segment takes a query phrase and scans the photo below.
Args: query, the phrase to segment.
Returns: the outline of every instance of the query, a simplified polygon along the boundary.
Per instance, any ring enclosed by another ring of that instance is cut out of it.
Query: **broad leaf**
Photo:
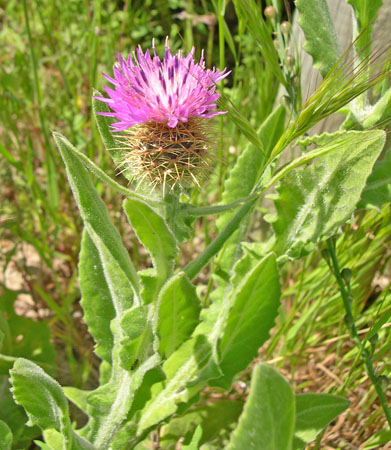
[[[341,52],[333,22],[332,21],[326,0],[296,0],[296,6],[299,12],[299,18],[298,22],[304,33],[306,38],[304,46],[304,50],[313,57],[314,65],[321,73],[324,78],[341,56]]]
[[[367,181],[366,187],[362,193],[361,201],[359,202],[358,207],[373,207],[380,210],[383,204],[391,202],[391,152],[388,151],[384,159],[377,161],[372,172]]]
[[[162,356],[166,358],[172,354],[183,342],[189,338],[199,321],[199,315],[201,308],[200,301],[196,293],[195,288],[184,273],[180,272],[169,280],[162,289],[160,296],[159,305],[158,322],[157,329],[160,339],[159,349]]]
[[[230,309],[219,347],[220,357],[219,364],[225,379],[216,381],[219,385],[229,389],[233,377],[239,372],[245,369],[250,362],[257,356],[258,350],[268,338],[270,330],[273,326],[280,304],[280,287],[279,274],[274,254],[271,254],[260,261],[232,293],[232,308]]]
[[[353,212],[370,173],[383,147],[385,140],[385,133],[379,130],[357,132],[353,131],[313,137],[302,142],[306,144],[315,143],[321,148],[322,154],[315,163],[302,169],[294,169],[282,178],[275,203],[278,215],[273,225],[276,236],[276,240],[273,249],[278,255],[288,255],[292,257],[299,257],[305,252],[307,244],[314,243],[321,237],[328,237],[347,221]]]
[[[120,326],[124,336],[120,342],[120,352],[119,352],[122,368],[130,371],[135,369],[139,363],[138,358],[139,353],[142,353],[146,350],[142,349],[144,345],[148,346],[148,338],[151,334],[148,324],[146,311],[142,305],[138,307],[135,307],[125,312],[121,317]]]
[[[296,397],[296,415],[295,436],[305,443],[309,443],[315,440],[318,433],[349,406],[349,401],[344,398],[328,394],[298,394]],[[303,449],[303,447],[295,447],[298,449]]]
[[[84,312],[84,319],[88,325],[88,329],[97,344],[94,350],[98,356],[110,363],[112,362],[112,351],[114,343],[110,325],[111,320],[115,317],[115,312],[109,287],[105,278],[102,261],[95,245],[86,230],[84,230],[82,240],[79,261],[79,280],[82,296],[81,302]]]
[[[129,220],[139,240],[151,255],[156,272],[160,282],[164,282],[169,277],[172,272],[178,252],[177,244],[174,236],[169,229],[162,217],[147,204],[141,200],[133,199],[126,199],[124,202],[124,209]]]
[[[72,429],[69,417],[68,403],[59,384],[45,373],[39,366],[27,360],[21,358],[16,361],[14,367],[10,370],[13,395],[17,403],[22,405],[26,410],[31,425],[37,425],[43,430],[53,428],[62,433],[67,442],[72,442]]]
[[[294,395],[292,389],[286,379],[274,369],[266,364],[261,363],[254,367],[252,378],[250,393],[241,416],[237,427],[234,431],[229,444],[226,450],[291,450],[295,419],[295,408]]]

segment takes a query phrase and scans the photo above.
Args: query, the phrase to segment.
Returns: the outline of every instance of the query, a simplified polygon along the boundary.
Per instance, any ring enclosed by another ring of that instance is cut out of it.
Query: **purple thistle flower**
[[[126,61],[119,54],[119,62],[114,67],[114,78],[104,74],[102,75],[114,85],[115,89],[104,86],[110,98],[95,97],[106,102],[113,112],[100,114],[114,117],[119,121],[112,124],[116,131],[126,130],[136,124],[142,124],[150,121],[165,124],[172,128],[176,128],[179,122],[188,122],[188,118],[211,118],[227,111],[216,111],[216,102],[221,94],[215,93],[216,83],[225,78],[230,72],[206,69],[203,54],[199,63],[194,61],[194,47],[185,58],[180,50],[176,55],[172,55],[166,39],[165,55],[162,62],[156,54],[153,42],[152,47],[154,56],[152,58],[148,49],[144,55],[140,47],[133,56],[129,55]]]

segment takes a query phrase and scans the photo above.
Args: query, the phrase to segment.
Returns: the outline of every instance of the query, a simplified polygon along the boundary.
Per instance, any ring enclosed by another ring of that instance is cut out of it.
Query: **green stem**
[[[248,214],[255,203],[258,197],[256,197],[244,204],[243,204],[237,213],[232,218],[224,228],[218,235],[205,249],[199,256],[188,264],[184,269],[184,271],[191,280],[195,278],[212,257],[218,253],[233,233],[237,230],[240,223],[244,217]]]
[[[193,216],[199,216],[210,215],[227,211],[238,207],[249,201],[253,200],[256,196],[256,194],[252,194],[242,198],[234,202],[226,204],[220,205],[201,207],[190,207],[184,211],[186,211],[186,215]]]
[[[364,346],[359,336],[354,320],[350,304],[349,293],[346,288],[342,277],[336,253],[335,244],[331,239],[327,239],[327,245],[330,256],[333,272],[336,279],[343,302],[346,314],[346,322],[348,326],[351,337],[355,342],[358,349],[361,354],[367,373],[371,381],[374,386],[379,400],[382,407],[388,423],[391,429],[391,413],[387,404],[387,400],[375,372],[375,370],[368,352]]]

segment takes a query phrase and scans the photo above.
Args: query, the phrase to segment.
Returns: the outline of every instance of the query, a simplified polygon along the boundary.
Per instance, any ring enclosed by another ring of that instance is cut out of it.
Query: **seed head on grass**
[[[118,121],[112,124],[114,131],[123,132],[120,138],[122,144],[130,149],[122,163],[124,170],[131,169],[136,179],[149,181],[153,186],[163,184],[163,191],[166,186],[184,186],[194,183],[198,184],[198,180],[207,169],[210,156],[210,148],[213,144],[213,126],[208,119],[226,112],[217,110],[217,100],[221,94],[216,93],[216,84],[227,76],[230,72],[205,69],[203,54],[199,63],[194,60],[194,49],[185,57],[181,51],[173,55],[166,40],[165,55],[161,62],[152,44],[153,57],[148,49],[144,54],[140,48],[125,60],[119,54],[119,61],[114,67],[114,77],[103,74],[106,79],[114,85],[114,89],[104,86],[110,98],[96,97],[108,104],[112,111],[100,114],[115,117]]]

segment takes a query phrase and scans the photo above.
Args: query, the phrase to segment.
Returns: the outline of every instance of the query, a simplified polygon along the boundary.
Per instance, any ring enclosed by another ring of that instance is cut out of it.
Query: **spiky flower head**
[[[104,74],[102,75],[114,85],[114,89],[104,86],[110,98],[96,97],[108,104],[113,112],[101,113],[119,120],[112,124],[114,131],[125,131],[123,137],[129,151],[123,162],[125,169],[127,164],[133,168],[134,176],[146,178],[154,185],[165,183],[172,185],[178,184],[182,185],[191,180],[196,181],[208,161],[210,147],[212,143],[210,128],[205,121],[226,111],[218,111],[216,102],[220,95],[216,91],[216,83],[225,78],[230,72],[206,69],[203,54],[199,62],[194,61],[194,47],[186,57],[180,51],[173,56],[166,40],[165,55],[162,62],[152,44],[153,57],[148,50],[144,53],[140,48],[126,59],[119,55],[119,61],[114,67],[114,78]]]

